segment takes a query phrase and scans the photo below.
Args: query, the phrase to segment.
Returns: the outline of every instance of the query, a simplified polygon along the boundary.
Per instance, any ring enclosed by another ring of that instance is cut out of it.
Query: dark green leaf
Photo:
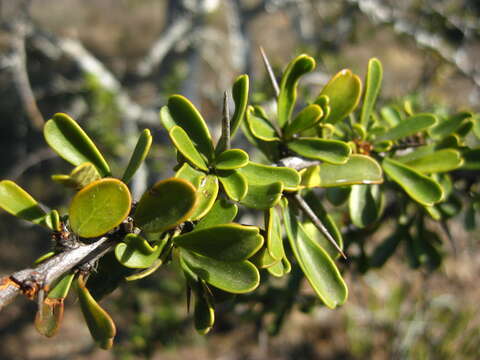
[[[313,104],[306,107],[301,111],[297,115],[291,123],[288,123],[283,133],[284,137],[289,138],[295,134],[305,130],[311,128],[317,124],[322,118],[323,112],[322,108],[319,105]]]
[[[296,170],[290,168],[265,165],[253,162],[250,161],[247,166],[244,167],[239,170],[241,174],[245,176],[249,185],[267,185],[276,182],[281,182],[286,190],[290,191],[294,191],[297,189],[300,182],[300,176]]]
[[[148,268],[153,265],[160,255],[163,248],[164,247],[156,245],[152,247],[144,238],[138,235],[131,233],[126,236],[123,242],[118,243],[115,249],[115,255],[118,261],[124,266],[130,268]]]
[[[360,123],[368,127],[368,123],[370,119],[370,116],[375,104],[377,96],[378,96],[381,86],[383,74],[382,63],[377,59],[372,57],[369,61],[366,79],[365,84],[365,91],[363,100],[363,104],[361,112]]]
[[[216,162],[215,168],[222,170],[232,170],[240,168],[245,166],[248,164],[249,160],[248,154],[244,151],[239,149],[231,149],[223,152],[217,157]]]
[[[77,123],[67,115],[62,113],[56,113],[53,118],[47,121],[44,127],[44,136],[48,144],[56,153],[67,161],[76,166],[88,162],[94,164],[98,171],[102,176],[106,176],[110,174],[110,169],[107,163],[93,142]]]
[[[236,216],[238,211],[238,207],[234,204],[223,198],[219,198],[215,203],[208,213],[198,222],[194,229],[198,230],[208,228],[217,225],[229,223],[233,221]]]
[[[235,105],[235,110],[231,120],[230,130],[231,132],[231,137],[233,138],[244,117],[248,102],[249,82],[249,76],[244,74],[238,77],[235,81],[232,88],[232,95]]]
[[[352,223],[359,228],[363,228],[375,222],[381,215],[383,199],[383,195],[378,185],[353,185],[350,195],[349,202],[349,212]]]
[[[459,151],[451,149],[445,149],[443,150],[437,151],[418,158],[414,160],[403,162],[406,165],[413,168],[418,171],[424,173],[429,173],[448,172],[458,168],[463,164],[463,160],[461,156]]]
[[[122,177],[122,182],[129,183],[132,178],[147,156],[151,146],[152,142],[152,137],[149,129],[144,129],[139,138],[132,154],[129,162]]]
[[[465,120],[470,119],[473,115],[469,112],[461,112],[450,117],[450,118],[439,121],[437,125],[430,130],[430,135],[434,138],[438,139],[443,138],[457,131]]]
[[[276,205],[282,196],[283,189],[283,185],[280,181],[264,185],[256,185],[250,184],[248,187],[248,191],[245,197],[241,200],[241,204],[247,207],[259,210],[266,210]]]
[[[343,187],[337,187],[327,188],[326,191],[326,197],[327,199],[332,205],[337,206],[343,205],[348,199],[351,191],[351,187],[349,186],[345,186]]]
[[[253,107],[247,111],[246,121],[246,125],[253,137],[259,140],[266,142],[277,142],[280,140],[279,135],[274,127],[269,120],[258,115],[253,112]]]
[[[230,198],[235,201],[239,201],[243,199],[246,195],[248,190],[248,185],[247,181],[243,175],[239,171],[240,170],[220,171],[217,172],[218,178],[222,184],[226,194]]]
[[[429,128],[437,123],[437,119],[435,115],[426,113],[424,114],[417,114],[407,118],[403,120],[396,126],[390,129],[386,132],[376,137],[375,141],[377,142],[389,140],[393,141],[401,139],[425,130]]]
[[[351,153],[351,149],[345,142],[336,140],[328,140],[317,138],[297,138],[287,143],[289,149],[304,157],[323,161],[334,164],[342,164],[346,163]]]
[[[473,148],[475,149],[470,149],[464,152],[463,154],[464,162],[462,168],[462,169],[471,170],[480,170],[480,148]]]

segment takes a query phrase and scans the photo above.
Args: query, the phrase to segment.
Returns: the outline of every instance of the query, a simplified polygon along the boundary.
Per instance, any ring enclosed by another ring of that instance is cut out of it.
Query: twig
[[[327,239],[336,249],[341,255],[345,259],[347,259],[346,255],[337,243],[328,230],[318,217],[316,215],[305,200],[304,200],[299,193],[297,193],[292,197],[300,208],[309,218],[312,222],[317,228]]]

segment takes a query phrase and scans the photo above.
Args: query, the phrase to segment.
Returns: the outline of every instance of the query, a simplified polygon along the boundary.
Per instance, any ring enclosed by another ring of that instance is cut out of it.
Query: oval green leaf
[[[198,230],[208,228],[217,225],[224,224],[232,222],[235,218],[238,212],[238,207],[226,199],[220,198],[215,202],[213,206],[210,210],[197,224],[194,229]]]
[[[237,224],[224,224],[190,232],[174,238],[174,243],[178,246],[205,256],[219,260],[226,261],[235,261],[246,260],[258,251],[263,243],[263,238],[259,233],[259,229],[252,226],[245,226]]]
[[[180,253],[181,258],[195,274],[206,282],[222,290],[232,293],[246,293],[255,290],[259,284],[260,276],[256,267],[248,261],[242,261],[230,262],[218,260],[203,256],[183,249]]]
[[[62,113],[57,113],[51,119],[46,122],[43,132],[47,143],[56,153],[67,161],[76,166],[88,162],[94,164],[101,176],[108,176],[110,173],[110,169],[107,163],[93,142],[78,124],[71,118],[67,115]]]
[[[208,175],[203,178],[197,188],[196,195],[197,199],[197,203],[194,210],[190,216],[189,219],[193,221],[200,219],[208,213],[212,207],[217,197],[219,190],[219,185],[217,176],[213,175]]]
[[[317,295],[324,303],[328,307],[332,309],[344,303],[348,295],[348,289],[338,269],[333,261],[323,249],[314,241],[310,238],[296,218],[291,207],[283,206],[284,214],[285,226],[290,245],[295,256],[303,272]]]
[[[383,74],[383,70],[381,62],[377,58],[373,58],[369,60],[365,84],[365,92],[363,100],[363,104],[361,112],[360,121],[361,124],[368,128],[368,123],[378,95],[380,91],[382,80]]]
[[[285,167],[273,166],[261,164],[250,161],[247,166],[244,167],[238,170],[247,180],[249,185],[267,185],[276,182],[281,182],[286,191],[294,191],[297,189],[300,182],[300,175],[296,170]]]
[[[289,121],[295,105],[297,96],[297,88],[298,82],[301,76],[311,71],[315,68],[315,61],[312,57],[302,54],[290,62],[283,74],[280,85],[280,90],[278,98],[278,123],[282,129]]]
[[[248,190],[248,185],[247,181],[243,175],[238,171],[241,169],[237,170],[223,171],[219,170],[217,174],[225,192],[229,198],[235,201],[239,201],[243,199],[246,195]]]
[[[431,173],[448,172],[458,168],[463,164],[463,160],[459,151],[451,149],[446,149],[437,151],[415,159],[407,162],[402,162],[406,165],[413,168],[418,171],[422,173]]]
[[[461,112],[446,119],[441,119],[436,126],[430,129],[430,135],[436,139],[440,139],[454,133],[461,127],[465,120],[472,118],[472,113],[468,112]]]
[[[384,133],[376,137],[375,142],[378,142],[390,140],[393,141],[401,139],[425,130],[429,128],[437,123],[437,117],[432,114],[424,113],[422,114],[416,114],[407,118],[403,120],[397,125]]]
[[[76,194],[72,200],[69,210],[69,215],[70,225],[73,231],[81,237],[90,238],[96,237],[104,234],[120,224],[128,215],[131,207],[131,195],[126,185],[122,182],[116,179],[110,178],[106,178],[94,182],[85,187]]]
[[[232,170],[236,169],[241,168],[247,165],[249,160],[248,154],[244,151],[240,149],[231,149],[223,152],[216,158],[216,163],[215,168],[221,170]]]
[[[252,184],[248,185],[248,191],[245,197],[241,200],[241,204],[247,207],[259,210],[266,210],[276,205],[282,196],[283,189],[283,185],[280,181],[264,185],[254,185]]]
[[[195,328],[199,334],[204,335],[210,331],[214,324],[215,319],[213,303],[211,297],[211,295],[207,293],[208,290],[201,289],[201,290],[197,292],[195,299],[194,314],[194,324]]]
[[[377,185],[353,185],[351,191],[349,199],[349,212],[352,223],[359,228],[363,228],[375,222],[380,217],[383,203],[383,195]]]
[[[334,164],[342,164],[346,163],[351,153],[351,148],[345,142],[336,140],[328,140],[317,138],[299,138],[288,142],[287,147],[291,150],[304,157],[323,161]]]
[[[251,111],[247,111],[246,121],[246,125],[250,131],[250,132],[256,139],[267,142],[275,142],[280,140],[279,135],[276,130],[274,126],[272,125],[270,121],[263,117],[258,116]]]
[[[288,123],[283,133],[284,137],[289,138],[295,134],[313,127],[321,120],[324,114],[322,109],[318,104],[313,104],[306,107],[300,111],[291,123]]]
[[[187,219],[194,210],[196,203],[196,188],[189,182],[179,178],[171,178],[157,182],[149,191],[145,192],[137,205],[134,216],[135,223],[143,230],[147,232],[162,232],[171,229]]]
[[[430,206],[440,201],[443,196],[443,191],[440,185],[430,178],[401,163],[386,157],[382,162],[382,166],[387,175],[389,175],[396,183],[402,187],[409,196],[416,201],[426,206]]]
[[[129,183],[132,178],[145,159],[151,147],[152,141],[152,137],[149,129],[144,129],[140,135],[134,150],[127,166],[122,177],[122,182]]]
[[[208,166],[205,160],[202,156],[197,150],[197,148],[191,140],[186,132],[179,126],[174,125],[169,131],[169,135],[173,143],[179,152],[194,166],[204,171],[208,171]]]
[[[239,76],[235,81],[232,87],[232,95],[235,105],[235,110],[231,120],[230,128],[231,138],[233,138],[241,123],[244,117],[248,102],[249,83],[249,79],[248,75],[244,74]]]
[[[45,222],[46,213],[42,209],[34,198],[14,182],[9,180],[0,181],[0,207],[9,213],[28,221],[38,224],[46,225]]]
[[[266,240],[266,247],[270,255],[273,259],[278,261],[285,257],[285,252],[283,244],[282,227],[280,217],[276,211],[275,207],[271,207],[265,211],[265,218]]]
[[[329,97],[330,114],[323,121],[330,123],[335,123],[342,120],[352,112],[358,105],[362,91],[362,84],[360,78],[348,69],[344,69],[336,74],[325,86],[321,91],[320,96],[325,95]]]
[[[122,265],[129,268],[148,268],[153,265],[160,255],[163,247],[157,246],[152,246],[141,236],[134,234],[127,234],[123,242],[118,243],[115,249],[115,256]]]

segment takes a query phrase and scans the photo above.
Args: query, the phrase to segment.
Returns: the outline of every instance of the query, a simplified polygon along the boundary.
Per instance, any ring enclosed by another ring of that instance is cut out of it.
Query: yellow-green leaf
[[[319,160],[334,164],[342,164],[346,163],[351,153],[351,149],[345,142],[336,140],[328,140],[317,138],[297,138],[287,143],[289,149],[304,157]]]
[[[179,152],[194,166],[204,171],[208,171],[208,167],[207,163],[200,153],[197,151],[197,147],[195,145],[191,140],[186,132],[179,126],[174,125],[170,130],[169,135],[172,141]]]
[[[134,150],[127,166],[122,177],[122,182],[129,183],[132,178],[147,156],[151,146],[152,142],[152,137],[149,129],[144,129],[141,134],[138,140]]]
[[[0,207],[11,214],[34,223],[44,225],[46,214],[42,209],[34,198],[15,183],[9,180],[0,181]]]
[[[368,123],[378,95],[380,91],[382,80],[383,74],[383,70],[381,62],[377,58],[373,58],[369,60],[368,67],[365,84],[365,91],[364,95],[363,102],[360,119],[360,123],[367,127],[368,127]]]

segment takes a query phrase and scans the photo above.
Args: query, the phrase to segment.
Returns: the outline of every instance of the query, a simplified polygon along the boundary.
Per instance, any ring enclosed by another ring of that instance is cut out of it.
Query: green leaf
[[[259,210],[266,210],[276,205],[282,196],[283,188],[283,184],[280,182],[277,182],[264,185],[254,185],[252,184],[248,185],[248,191],[245,197],[241,200],[241,204],[247,207]]]
[[[339,165],[325,163],[320,165],[310,167],[301,171],[302,181],[302,185],[306,187],[332,187],[357,184],[374,184],[383,182],[382,170],[379,164],[373,158],[363,155],[355,154],[350,156],[349,160],[345,164]]]
[[[45,225],[45,221],[46,213],[41,208],[34,198],[15,183],[9,180],[0,181],[0,207],[9,213],[13,215],[34,223],[37,224]]]
[[[278,123],[282,129],[289,121],[295,105],[297,96],[297,88],[298,82],[301,76],[311,71],[315,68],[315,61],[312,57],[302,54],[290,62],[283,74],[280,85],[280,92],[278,98]]]
[[[94,299],[86,287],[83,280],[80,276],[77,280],[77,284],[78,298],[82,312],[92,337],[100,347],[107,350],[111,348],[113,344],[113,339],[116,334],[115,324],[109,315]]]
[[[219,185],[217,176],[213,175],[208,175],[203,178],[199,185],[198,185],[196,193],[197,203],[194,210],[190,216],[189,219],[193,221],[197,220],[201,218],[207,214],[210,210],[214,203],[217,198],[219,190]]]
[[[409,196],[416,201],[424,205],[430,206],[440,201],[443,196],[443,191],[439,184],[430,178],[401,163],[386,157],[381,164],[384,170],[396,183],[402,187]]]
[[[359,102],[362,90],[362,84],[360,78],[348,69],[344,69],[333,76],[321,91],[320,96],[325,95],[329,97],[329,104],[331,111],[328,117],[326,117],[324,121],[330,123],[335,123],[342,120],[352,112],[357,106]]]
[[[239,201],[243,199],[247,193],[248,189],[248,185],[247,181],[243,175],[237,170],[232,170],[228,171],[217,171],[218,178],[223,186],[223,188],[228,197],[235,201]]]
[[[369,61],[366,79],[365,84],[365,91],[363,100],[363,104],[361,112],[360,123],[367,127],[369,122],[371,113],[373,109],[378,95],[380,90],[382,81],[383,73],[382,65],[380,61],[375,58],[369,59]]]
[[[248,102],[249,83],[249,79],[248,75],[244,74],[239,76],[235,81],[232,88],[232,95],[235,105],[235,110],[231,120],[230,130],[231,134],[231,138],[233,138],[241,123],[244,117]]]
[[[60,216],[57,210],[51,210],[49,214],[46,215],[45,219],[45,223],[47,227],[53,231],[60,232],[61,230],[61,223]]]
[[[124,266],[130,268],[148,268],[153,265],[160,255],[163,247],[156,245],[152,247],[144,237],[131,233],[124,238],[124,242],[118,243],[115,248],[115,258]]]
[[[277,182],[281,182],[287,191],[294,191],[297,189],[300,182],[300,176],[296,170],[290,168],[266,165],[257,163],[250,161],[247,166],[244,167],[238,170],[247,180],[249,185],[268,185]]]
[[[215,202],[213,206],[210,210],[197,224],[194,229],[198,230],[208,228],[217,225],[229,223],[233,221],[236,216],[238,212],[238,207],[234,204],[223,198],[220,198]]]
[[[386,106],[381,108],[380,112],[382,117],[385,121],[390,127],[394,127],[399,124],[402,120],[402,117],[399,111],[396,107],[390,106]]]
[[[317,138],[297,138],[287,143],[289,149],[304,157],[312,159],[320,160],[334,164],[342,164],[346,163],[351,153],[351,149],[345,142],[336,140],[328,140]]]
[[[379,142],[389,140],[393,141],[401,139],[417,133],[429,128],[437,123],[437,117],[432,114],[425,113],[423,114],[417,114],[407,118],[403,120],[397,125],[386,132],[376,137],[375,142]]]
[[[312,190],[303,195],[305,200],[325,227],[328,232],[342,250],[343,248],[343,240],[341,232],[338,228],[333,218],[327,212],[319,198]],[[306,220],[302,225],[307,233],[313,240],[317,240],[319,245],[323,248],[332,259],[339,258],[340,254],[336,247],[326,238],[310,220]]]
[[[265,211],[265,218],[266,240],[266,247],[270,255],[273,259],[278,261],[285,257],[285,252],[283,244],[282,231],[282,227],[280,218],[275,208],[271,207]]]
[[[131,195],[126,185],[122,182],[116,179],[110,178],[105,178],[94,182],[85,187],[76,194],[72,200],[69,210],[69,215],[70,225],[73,231],[81,237],[90,238],[101,236],[120,224],[129,215],[131,204]]]
[[[286,126],[283,133],[284,137],[289,138],[295,134],[310,128],[314,126],[322,119],[323,113],[322,109],[319,105],[313,104],[306,107],[301,111],[297,115],[294,120]]]
[[[259,229],[252,226],[245,226],[237,224],[224,224],[193,231],[185,234],[180,235],[174,238],[175,245],[208,257],[215,259],[229,262],[234,261],[246,260],[258,251],[263,243],[263,238],[259,233]]]
[[[239,149],[231,149],[223,152],[217,157],[216,162],[215,168],[221,170],[232,170],[240,168],[245,166],[248,164],[249,160],[248,154],[244,151]]]
[[[92,163],[87,162],[75,167],[69,175],[52,175],[52,180],[56,181],[64,186],[72,188],[79,190],[84,187],[95,181],[102,179],[96,168]]]
[[[352,223],[359,228],[364,228],[378,220],[381,214],[383,201],[383,194],[377,185],[353,185],[352,188],[349,199],[349,212]]]
[[[196,202],[196,189],[187,181],[177,178],[170,178],[156,183],[151,189],[144,193],[136,207],[134,218],[136,225],[146,232],[162,232],[173,228],[188,218],[195,208]]]
[[[258,138],[253,134],[248,125],[248,120],[252,113],[256,114],[259,107],[248,106],[246,116],[247,121],[242,123],[242,130],[244,134],[248,141],[261,151],[270,161],[275,162],[280,158],[280,146],[281,144],[279,140],[275,141],[264,141]]]
[[[181,95],[174,95],[169,98],[167,106],[169,108],[162,108],[160,115],[161,121],[169,133],[174,125],[180,126],[187,134],[188,136],[193,142],[200,153],[210,162],[213,160],[214,151],[211,136],[207,126],[202,116],[191,102]]]
[[[169,135],[172,141],[179,152],[194,166],[204,171],[208,171],[208,166],[205,160],[202,156],[197,150],[197,148],[191,140],[188,135],[181,127],[177,126],[173,126],[169,131]]]
[[[213,302],[211,298],[211,295],[206,292],[208,291],[202,288],[197,293],[195,298],[194,315],[194,322],[195,328],[199,334],[204,335],[208,333],[211,329],[213,327],[215,318]]]
[[[325,251],[314,241],[310,238],[296,218],[291,207],[284,205],[283,210],[284,212],[285,226],[290,245],[297,261],[309,282],[317,295],[324,303],[328,307],[332,309],[344,303],[348,294],[348,289],[335,264]]]
[[[273,265],[268,267],[267,270],[272,276],[278,277],[282,277],[290,272],[290,269],[288,261],[285,257],[282,261],[279,261],[274,264]]]
[[[199,188],[201,183],[205,179],[207,175],[203,172],[195,169],[190,165],[188,163],[184,163],[176,173],[175,176],[176,178],[180,178],[184,180],[189,181],[195,188]]]
[[[67,296],[72,284],[75,274],[73,273],[66,273],[58,280],[54,286],[49,292],[47,298],[56,299],[64,298]]]
[[[470,149],[464,152],[463,154],[464,162],[462,168],[462,169],[471,170],[480,170],[480,148],[473,148],[475,149]]]
[[[459,151],[451,149],[445,149],[438,151],[434,152],[407,162],[401,162],[406,165],[413,168],[417,171],[424,173],[429,173],[448,172],[458,168],[463,164],[463,160]]]
[[[270,253],[266,247],[262,247],[250,260],[257,268],[261,269],[265,269],[275,265],[276,264],[281,261],[273,258]]]
[[[195,274],[206,282],[222,290],[232,293],[245,293],[253,291],[258,287],[260,278],[258,270],[253,264],[248,261],[240,261],[230,262],[218,260],[203,256],[183,249],[180,253],[182,259]]]
[[[341,187],[335,187],[327,188],[326,191],[326,198],[332,205],[336,206],[340,206],[344,204],[349,198],[349,196],[351,191],[351,187],[349,186],[345,186]]]
[[[255,113],[254,114],[253,106],[247,112],[246,121],[246,125],[254,138],[266,142],[277,142],[280,140],[279,135],[274,127],[269,120]]]
[[[110,169],[107,163],[93,142],[77,123],[67,115],[62,113],[57,113],[49,120],[45,124],[43,132],[47,143],[57,154],[67,161],[76,166],[88,162],[94,164],[101,176],[108,176],[110,173]]]
[[[122,178],[122,182],[129,183],[132,178],[145,159],[151,147],[152,141],[152,137],[149,129],[144,129],[141,134],[138,140]]]
[[[434,139],[440,139],[454,133],[461,127],[465,120],[470,119],[473,115],[469,112],[461,112],[454,115],[447,119],[444,119],[438,122],[436,126],[430,129],[430,134]]]

